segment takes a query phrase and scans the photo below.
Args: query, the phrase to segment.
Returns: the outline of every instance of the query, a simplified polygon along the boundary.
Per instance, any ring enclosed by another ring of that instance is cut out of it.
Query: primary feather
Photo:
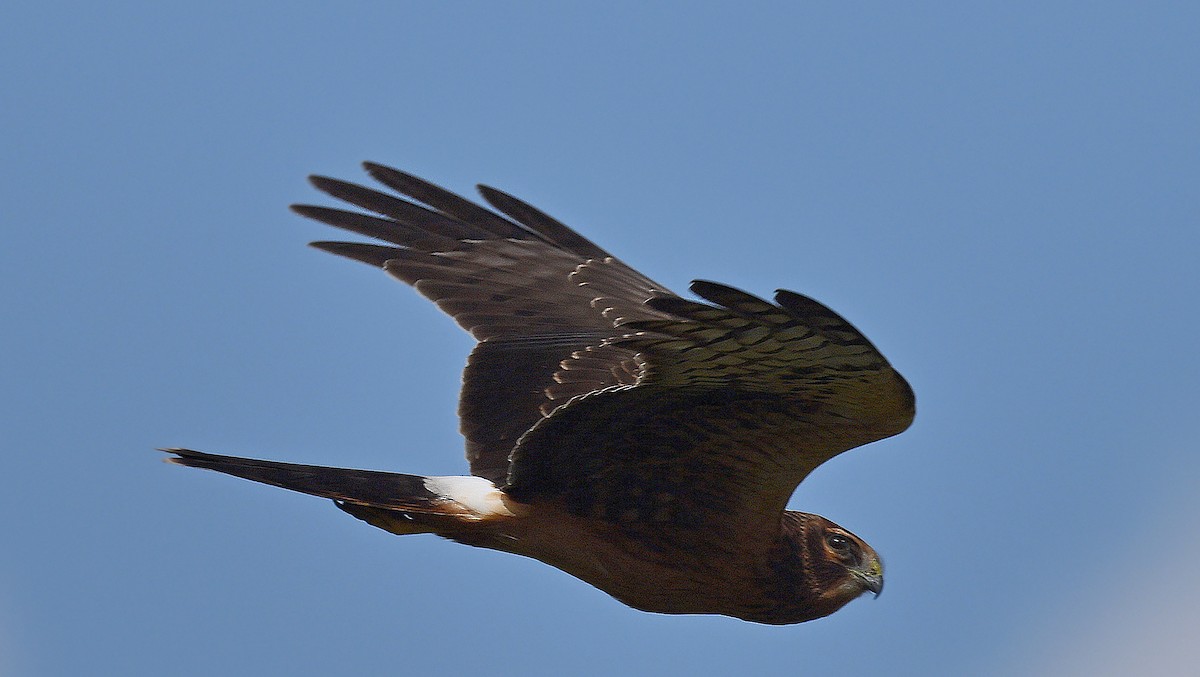
[[[308,205],[294,206],[296,213],[384,243],[318,242],[313,246],[382,268],[429,298],[479,341],[465,367],[459,411],[472,478],[438,478],[255,461],[175,449],[176,461],[333,499],[346,511],[394,533],[432,532],[467,543],[535,557],[577,575],[636,608],[673,613],[721,613],[768,623],[798,622],[830,613],[865,590],[879,590],[883,570],[873,550],[854,535],[818,516],[784,510],[794,487],[819,464],[847,450],[903,431],[915,412],[911,388],[866,338],[836,312],[798,293],[778,291],[773,303],[717,282],[695,281],[690,288],[702,301],[680,298],[548,215],[502,191],[480,186],[480,192],[496,213],[409,174],[368,162],[367,171],[396,195],[325,177],[311,178],[317,189],[371,213]]]

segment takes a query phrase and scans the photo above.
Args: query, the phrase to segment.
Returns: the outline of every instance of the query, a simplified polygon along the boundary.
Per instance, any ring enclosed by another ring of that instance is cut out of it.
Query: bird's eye
[[[830,534],[826,540],[828,545],[833,549],[840,552],[848,552],[851,547],[851,541],[846,537],[839,534]]]

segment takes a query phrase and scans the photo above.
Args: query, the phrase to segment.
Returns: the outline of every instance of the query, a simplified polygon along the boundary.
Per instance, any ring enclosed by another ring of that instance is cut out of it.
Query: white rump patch
[[[508,506],[503,493],[491,481],[475,476],[442,476],[438,477],[424,477],[424,487],[429,491],[454,501],[482,517],[497,516],[515,516]]]

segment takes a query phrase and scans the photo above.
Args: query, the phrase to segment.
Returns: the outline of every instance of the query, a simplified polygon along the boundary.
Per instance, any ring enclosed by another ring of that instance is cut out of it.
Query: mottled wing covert
[[[634,527],[673,524],[672,538],[686,538],[688,531],[761,544],[769,541],[794,487],[816,466],[843,451],[898,433],[910,425],[915,411],[911,388],[864,336],[840,316],[817,302],[792,292],[779,291],[774,304],[726,286],[698,280],[691,289],[714,306],[666,295],[649,300],[646,305],[670,318],[628,321],[620,326],[628,335],[610,340],[606,345],[637,351],[643,366],[635,386],[615,386],[575,399],[538,424],[521,439],[515,452],[507,492],[519,498],[559,496],[577,514],[598,516]],[[761,525],[762,533],[751,533],[749,525]]]

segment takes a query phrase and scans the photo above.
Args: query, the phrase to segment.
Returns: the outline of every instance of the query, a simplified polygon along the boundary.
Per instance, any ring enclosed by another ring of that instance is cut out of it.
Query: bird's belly
[[[630,606],[643,611],[678,614],[702,613],[741,616],[738,610],[744,601],[742,597],[756,587],[745,562],[719,547],[686,547],[686,543],[673,543],[669,533],[658,539],[654,534],[635,534],[616,524],[559,513],[552,517],[540,515],[511,521],[507,526],[496,531],[491,542],[474,544],[534,558],[579,578]]]

